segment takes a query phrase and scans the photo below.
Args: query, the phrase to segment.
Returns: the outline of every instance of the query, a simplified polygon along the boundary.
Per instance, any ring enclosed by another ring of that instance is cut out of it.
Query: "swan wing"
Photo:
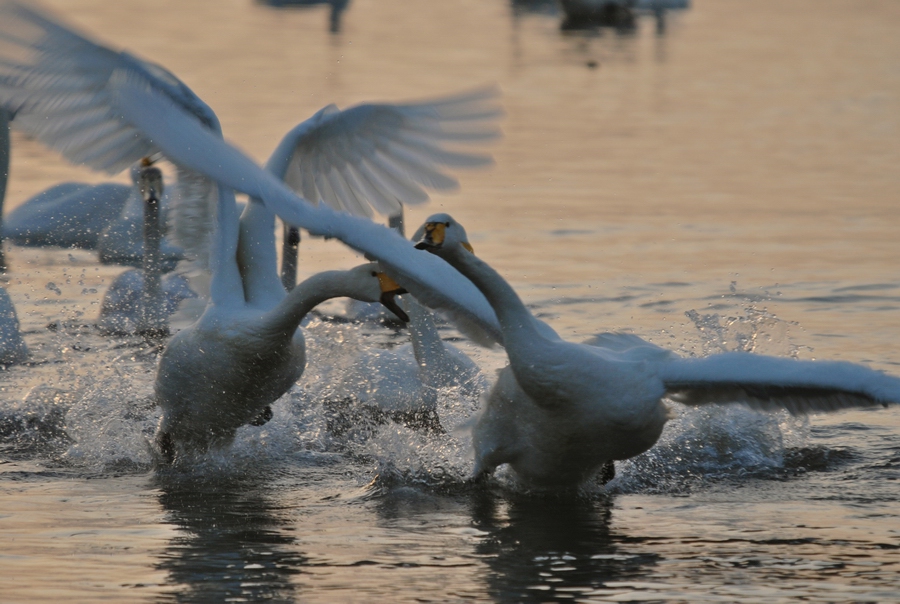
[[[808,361],[741,353],[726,353],[703,358],[671,358],[661,363],[658,372],[672,400],[689,405],[698,405],[710,403],[742,402],[764,410],[785,409],[793,415],[835,411],[847,408],[895,404],[900,403],[900,379],[853,363],[837,361]]]
[[[117,83],[116,100],[122,114],[144,132],[154,132],[154,140],[165,156],[174,162],[205,174],[215,181],[259,199],[273,212],[288,223],[305,229],[314,235],[336,239],[378,261],[399,283],[424,304],[455,317],[464,317],[477,326],[495,342],[502,342],[502,336],[496,316],[485,298],[470,281],[441,259],[415,249],[413,244],[392,230],[364,218],[337,211],[325,205],[314,206],[299,197],[274,175],[260,167],[240,151],[204,127],[191,115],[183,111],[164,94],[147,85],[142,79],[123,73]]]
[[[609,332],[593,335],[582,344],[607,351],[624,361],[656,361],[679,358],[675,353],[651,343],[633,334],[617,332]]]
[[[15,115],[13,124],[63,154],[69,161],[113,174],[126,168],[143,157],[150,156],[160,151],[153,139],[123,117],[116,104],[114,96],[116,74],[127,73],[168,96],[171,101],[209,127],[218,129],[218,121],[210,108],[176,77],[163,68],[123,52],[117,52],[93,42],[35,9],[9,0],[0,2],[0,104]]]
[[[266,166],[308,201],[315,202],[323,201],[332,207],[355,215],[371,217],[373,210],[386,215],[397,215],[403,205],[419,204],[428,200],[428,190],[449,191],[459,187],[456,179],[446,173],[446,168],[465,168],[485,166],[492,163],[490,156],[469,151],[453,150],[453,145],[467,145],[494,140],[500,135],[496,122],[503,113],[498,104],[498,90],[492,86],[453,96],[422,102],[399,104],[362,104],[341,111],[331,104],[287,133]]]

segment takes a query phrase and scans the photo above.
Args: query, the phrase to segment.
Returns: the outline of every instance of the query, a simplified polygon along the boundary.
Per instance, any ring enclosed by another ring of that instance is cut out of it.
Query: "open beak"
[[[446,225],[441,222],[429,222],[424,225],[424,234],[421,240],[415,244],[415,248],[421,250],[429,250],[438,249],[442,246],[445,236]]]
[[[408,292],[404,289],[386,274],[379,272],[377,275],[381,288],[380,303],[397,316],[402,322],[406,323],[410,320],[407,314],[397,303],[395,299],[396,295],[404,294]]]
[[[449,223],[439,222],[430,222],[425,224],[423,228],[424,234],[422,238],[414,247],[420,250],[426,250],[434,252],[442,247],[445,239],[445,231]],[[474,253],[473,247],[466,241],[461,242],[462,247],[472,253]]]

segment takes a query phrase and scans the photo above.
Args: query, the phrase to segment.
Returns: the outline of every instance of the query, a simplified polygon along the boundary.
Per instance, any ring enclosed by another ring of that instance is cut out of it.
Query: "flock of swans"
[[[359,362],[357,373],[365,374],[368,362],[397,363],[411,387],[405,392],[369,392],[386,413],[418,418],[420,427],[441,430],[434,393],[440,386],[465,384],[474,397],[484,378],[473,362],[441,340],[428,309],[442,312],[478,343],[503,345],[509,359],[474,420],[475,478],[484,478],[505,463],[524,484],[550,488],[570,488],[599,475],[608,480],[615,461],[632,457],[654,446],[671,414],[666,400],[690,405],[742,402],[764,409],[782,408],[796,414],[900,403],[900,379],[851,363],[802,361],[740,353],[685,359],[630,334],[602,334],[583,344],[568,343],[530,313],[511,286],[471,249],[464,228],[447,214],[432,215],[410,241],[393,230],[370,221],[372,210],[398,217],[404,205],[425,202],[429,189],[445,190],[457,184],[445,169],[488,164],[488,156],[451,150],[452,145],[476,143],[496,138],[497,94],[490,88],[424,103],[362,105],[342,111],[331,105],[287,133],[263,169],[223,139],[215,113],[174,75],[157,65],[99,45],[40,11],[11,0],[0,0],[0,106],[13,116],[12,125],[57,150],[70,161],[114,174],[131,167],[146,205],[163,200],[161,177],[152,164],[164,158],[175,165],[179,178],[167,204],[173,244],[210,277],[204,312],[193,324],[172,336],[160,356],[154,392],[162,413],[155,444],[162,462],[175,462],[229,444],[240,426],[264,424],[272,415],[271,405],[297,381],[305,367],[307,354],[300,322],[315,305],[336,296],[381,303],[411,326],[412,352],[375,352]],[[295,287],[278,272],[275,219],[314,235],[335,238],[374,261],[349,270],[318,273]],[[151,233],[145,222],[144,271],[128,291],[139,291],[143,301],[128,303],[145,309],[162,295],[160,233]],[[122,202],[116,214],[135,217],[135,203]],[[242,212],[235,200],[236,191],[250,196]]]

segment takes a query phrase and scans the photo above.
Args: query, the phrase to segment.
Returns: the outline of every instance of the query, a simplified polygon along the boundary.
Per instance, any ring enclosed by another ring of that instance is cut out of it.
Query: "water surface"
[[[262,162],[286,130],[325,104],[423,98],[497,82],[507,113],[492,169],[460,175],[461,190],[408,213],[410,227],[434,211],[449,211],[466,227],[479,254],[505,275],[537,313],[570,339],[610,330],[629,330],[687,355],[744,349],[801,358],[845,359],[898,374],[900,179],[900,6],[891,0],[701,1],[669,17],[662,35],[648,16],[631,35],[608,31],[561,33],[553,3],[455,0],[418,6],[396,0],[353,0],[342,15],[340,32],[328,33],[328,8],[277,10],[245,0],[214,3],[55,0],[46,4],[99,39],[158,62],[175,72],[217,111],[227,137]],[[233,448],[184,471],[155,471],[147,444],[159,415],[150,398],[158,349],[137,339],[103,339],[93,327],[102,293],[121,268],[100,266],[90,251],[9,249],[6,285],[16,305],[32,358],[0,373],[0,591],[6,601],[562,601],[898,601],[900,566],[900,416],[894,408],[798,419],[728,406],[681,412],[652,451],[620,466],[609,488],[590,486],[580,497],[534,497],[501,475],[487,491],[464,486],[471,464],[466,433],[424,435],[390,424],[344,438],[330,433],[323,402],[336,376],[358,350],[404,343],[403,332],[318,319],[307,326],[311,360],[304,379],[277,404],[269,425],[243,430]],[[15,136],[8,205],[64,180],[101,181],[109,177],[71,166],[34,142]],[[303,243],[301,274],[352,265],[360,260],[336,242]],[[463,425],[479,404],[445,393],[440,414],[449,425]],[[490,375],[505,362],[500,351],[481,351],[459,342]]]

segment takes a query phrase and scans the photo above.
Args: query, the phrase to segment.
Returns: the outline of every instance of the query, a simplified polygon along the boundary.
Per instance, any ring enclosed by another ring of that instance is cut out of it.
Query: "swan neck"
[[[326,271],[315,274],[299,284],[287,294],[285,298],[271,311],[267,315],[267,323],[269,328],[275,331],[292,333],[309,312],[318,305],[332,298],[348,296],[352,296],[352,287],[345,271]]]
[[[432,314],[420,304],[409,296],[405,296],[403,305],[410,319],[408,324],[414,355],[419,366],[433,366],[438,363],[445,350]]]
[[[516,341],[520,342],[520,346],[544,339],[536,327],[536,321],[515,291],[498,272],[478,257],[462,248],[456,248],[450,253],[444,255],[445,259],[476,286],[485,296],[497,315],[504,338],[504,345],[508,351],[517,347]]]

